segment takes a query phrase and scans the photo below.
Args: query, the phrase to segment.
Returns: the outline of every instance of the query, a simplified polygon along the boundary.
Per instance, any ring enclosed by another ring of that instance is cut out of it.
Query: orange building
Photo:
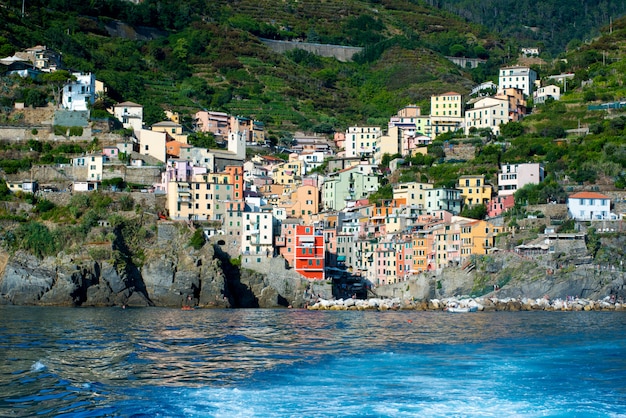
[[[324,238],[321,230],[318,233],[312,225],[297,225],[295,232],[295,249],[294,253],[295,263],[295,271],[309,279],[324,280],[325,257]]]

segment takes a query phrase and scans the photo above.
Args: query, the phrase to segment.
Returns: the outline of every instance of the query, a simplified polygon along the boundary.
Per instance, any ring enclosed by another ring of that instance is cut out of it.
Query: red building
[[[316,231],[314,226],[310,225],[296,225],[294,245],[295,271],[308,279],[324,280],[325,257],[324,238],[322,231]]]

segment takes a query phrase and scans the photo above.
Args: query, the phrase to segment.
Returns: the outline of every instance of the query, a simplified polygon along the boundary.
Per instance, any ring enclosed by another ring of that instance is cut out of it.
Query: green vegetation
[[[305,2],[243,1],[234,6],[227,0],[179,2],[168,0],[146,0],[139,4],[118,0],[83,3],[73,0],[44,1],[34,0],[26,3],[27,19],[20,19],[21,2],[9,1],[8,7],[0,9],[0,19],[6,23],[6,35],[0,47],[18,51],[40,43],[61,52],[66,67],[95,72],[108,88],[107,97],[99,98],[93,106],[93,117],[102,118],[108,103],[129,100],[144,104],[144,122],[149,125],[163,119],[163,110],[168,109],[190,114],[202,108],[218,110],[262,120],[269,129],[310,130],[323,133],[339,131],[352,124],[387,118],[405,104],[416,103],[427,106],[430,95],[451,89],[466,92],[471,84],[467,73],[434,52],[489,58],[491,63],[500,63],[505,50],[485,29],[469,25],[452,15],[405,0],[399,0],[373,8],[369,1],[337,2]],[[59,87],[72,76],[68,73],[56,72],[36,80],[1,80],[8,93],[3,99],[9,109],[16,100],[35,106],[59,102]],[[259,41],[258,36],[272,39],[295,40],[364,47],[354,62],[342,62],[297,50],[281,55],[273,52]],[[137,41],[111,35],[123,33],[125,25],[154,27],[152,39]]]
[[[203,229],[199,228],[194,231],[194,232],[190,239],[189,244],[190,246],[196,250],[200,250],[204,245],[205,243],[205,239]]]
[[[541,56],[545,58],[558,54],[565,49],[570,50],[599,35],[599,28],[609,24],[609,20],[626,14],[626,3],[606,0],[584,0],[577,2],[561,0],[543,0],[538,8],[537,2],[525,0],[521,1],[507,0],[483,0],[479,2],[471,0],[441,0],[436,3],[442,8],[464,17],[472,21],[493,29],[506,38],[515,39],[519,47],[539,46],[541,50]]]

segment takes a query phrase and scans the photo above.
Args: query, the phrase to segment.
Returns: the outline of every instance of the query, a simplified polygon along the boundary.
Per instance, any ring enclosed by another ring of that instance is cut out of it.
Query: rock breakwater
[[[484,297],[480,298],[455,298],[433,299],[419,301],[396,298],[383,299],[377,298],[362,300],[357,299],[319,300],[313,304],[305,307],[309,310],[374,310],[378,311],[397,310],[436,311],[445,311],[451,308],[474,308],[478,311],[486,312],[491,311],[626,311],[626,304],[622,300],[617,301],[610,297],[599,300],[581,299],[577,298],[569,300],[541,298],[534,299],[528,298],[509,298]]]

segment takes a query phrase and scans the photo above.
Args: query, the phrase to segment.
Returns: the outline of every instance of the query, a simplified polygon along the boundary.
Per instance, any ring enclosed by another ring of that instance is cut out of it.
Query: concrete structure
[[[304,225],[297,225],[294,238],[295,250],[294,256],[295,260],[294,269],[300,274],[308,279],[323,280],[325,277],[325,253],[324,238],[321,230],[316,229],[312,226]]]
[[[510,88],[501,89],[493,98],[508,100],[509,121],[519,121],[526,115],[527,111],[527,103],[522,90],[517,88],[510,87]]]
[[[167,133],[154,131],[145,129],[141,129],[135,132],[139,143],[139,154],[149,155],[164,163],[166,162],[166,151]]]
[[[324,152],[318,151],[313,152],[311,151],[300,153],[297,158],[303,162],[302,173],[304,175],[308,174],[312,170],[319,167],[324,163],[325,157]]]
[[[313,54],[325,57],[335,57],[338,61],[347,62],[352,61],[352,57],[357,53],[362,51],[363,48],[359,47],[352,47],[337,45],[324,44],[292,41],[284,41],[265,39],[261,38],[260,40],[271,49],[276,52],[281,53],[294,49],[301,49],[309,52]]]
[[[244,210],[243,181],[243,172],[242,167],[230,166],[223,172],[199,174],[195,175],[188,181],[171,180],[167,188],[167,197],[169,216],[175,220],[208,220],[223,221],[233,217],[234,212],[239,218]]]
[[[426,190],[433,190],[433,184],[427,183],[410,182],[408,183],[400,183],[395,186],[393,190],[393,198],[405,201],[407,206],[415,207],[425,212],[426,206]]]
[[[473,95],[482,96],[489,96],[496,93],[498,89],[498,87],[495,83],[491,81],[487,81],[476,86],[471,90],[470,95],[475,96]]]
[[[495,196],[488,202],[487,207],[487,217],[491,218],[499,216],[514,206],[514,196],[511,194],[503,196]]]
[[[486,59],[462,57],[446,56],[445,58],[452,62],[456,65],[465,69],[470,69],[477,68],[480,64],[484,64],[488,61]]]
[[[271,257],[274,253],[274,249],[273,245],[274,239],[273,228],[274,220],[272,212],[246,212],[242,214],[242,224],[241,253],[244,255],[254,255],[266,257]]]
[[[310,223],[311,217],[319,212],[320,196],[319,190],[316,186],[308,185],[301,185],[294,190],[290,195],[288,199],[282,199],[278,206],[284,209],[288,217],[301,218],[303,219],[305,223]]]
[[[61,55],[57,52],[41,45],[37,45],[35,46],[24,50],[20,52],[16,52],[15,56],[26,59],[32,63],[34,67],[43,72],[53,72],[62,68],[62,64]]]

